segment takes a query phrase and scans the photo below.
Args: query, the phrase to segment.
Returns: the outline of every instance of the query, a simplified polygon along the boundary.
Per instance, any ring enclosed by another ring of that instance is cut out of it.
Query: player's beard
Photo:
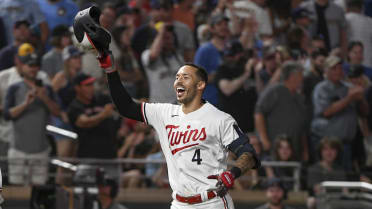
[[[178,102],[182,104],[186,105],[192,102],[196,95],[196,91],[195,88],[189,88],[188,90],[187,88],[182,99],[178,99]]]

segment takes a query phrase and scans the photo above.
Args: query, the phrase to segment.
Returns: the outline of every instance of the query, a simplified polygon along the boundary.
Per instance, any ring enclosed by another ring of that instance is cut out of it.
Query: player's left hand
[[[218,196],[221,197],[225,196],[229,188],[230,189],[234,184],[234,180],[235,178],[231,171],[226,171],[218,175],[211,175],[206,178],[211,179],[215,179],[218,181],[216,185],[217,189],[216,191]]]

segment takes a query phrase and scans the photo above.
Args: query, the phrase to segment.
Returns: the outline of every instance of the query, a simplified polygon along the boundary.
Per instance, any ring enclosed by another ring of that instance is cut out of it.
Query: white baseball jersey
[[[227,161],[228,151],[227,146],[239,136],[233,125],[238,124],[230,115],[219,110],[209,103],[205,103],[202,107],[195,111],[187,114],[183,113],[181,105],[154,103],[142,103],[142,112],[145,123],[153,126],[159,135],[160,142],[167,164],[170,185],[174,193],[184,196],[192,196],[215,188],[217,181],[213,179],[207,179],[207,176],[221,173],[227,169]]]

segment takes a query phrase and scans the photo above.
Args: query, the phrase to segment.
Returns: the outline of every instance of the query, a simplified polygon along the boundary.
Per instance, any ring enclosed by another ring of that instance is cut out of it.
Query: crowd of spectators
[[[365,172],[372,164],[372,86],[372,28],[367,27],[372,23],[372,2],[368,0],[147,0],[76,1],[68,0],[1,0],[0,5],[0,100],[1,104],[0,133],[0,156],[8,156],[11,163],[13,158],[51,155],[50,145],[56,146],[55,156],[62,157],[109,159],[126,158],[163,159],[155,133],[151,127],[119,116],[110,100],[105,78],[93,53],[84,53],[73,45],[76,41],[72,30],[73,18],[79,10],[95,5],[101,8],[100,24],[113,34],[110,48],[116,59],[116,65],[123,83],[130,95],[140,101],[177,103],[172,85],[178,68],[189,61],[206,68],[208,75],[208,85],[205,92],[204,99],[234,117],[243,131],[250,137],[251,142],[262,159],[268,161],[296,161],[302,164],[302,187],[315,195],[319,192],[319,182],[326,180],[356,180],[371,181],[371,173]],[[156,165],[126,164],[119,166],[105,166],[109,171],[122,173],[122,187],[168,187],[165,166]],[[287,179],[279,186],[289,190],[293,189],[292,170],[285,168],[265,167],[246,174],[236,185],[236,189],[263,188],[265,177]],[[25,166],[30,166],[38,172],[32,184],[45,184],[48,167],[45,163],[27,164],[18,162],[1,168],[9,173],[9,184],[23,184],[23,179],[11,177],[29,171]],[[47,123],[79,134],[76,141],[60,135],[48,133],[44,128]],[[64,171],[60,168],[56,182],[63,185],[67,180],[63,178]]]

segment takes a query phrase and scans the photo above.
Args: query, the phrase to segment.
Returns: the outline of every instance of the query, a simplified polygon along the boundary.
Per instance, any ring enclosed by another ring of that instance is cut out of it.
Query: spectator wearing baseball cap
[[[218,91],[215,82],[214,78],[217,72],[218,68],[222,62],[222,55],[225,48],[225,43],[230,37],[230,31],[228,25],[229,20],[224,14],[220,13],[216,13],[210,17],[209,21],[210,31],[212,36],[210,41],[202,45],[198,48],[194,58],[195,65],[196,64],[203,67],[207,70],[209,78],[208,79],[208,84],[204,92],[203,98],[209,102],[214,105],[218,105]]]
[[[275,178],[270,178],[267,183],[266,196],[268,200],[268,202],[263,205],[256,208],[257,209],[270,209],[274,207],[276,208],[287,209],[292,209],[292,207],[287,206],[289,205],[284,204],[284,200],[288,199],[287,198],[287,189],[285,188],[283,183],[281,179],[277,178],[273,177]]]
[[[65,61],[72,58],[77,57],[79,57],[83,55],[84,53],[79,50],[79,49],[72,45],[65,47],[62,54],[63,61]]]
[[[18,47],[17,54],[15,57],[15,67],[10,68],[11,71],[8,72],[13,72],[13,69],[20,75],[24,76],[23,72],[23,68],[27,67],[31,67],[37,69],[36,76],[36,78],[41,80],[44,84],[50,85],[50,80],[48,76],[45,72],[40,71],[41,63],[41,58],[36,52],[34,46],[29,43],[24,43]],[[11,78],[13,80],[18,80],[20,79],[16,76]]]
[[[81,73],[77,74],[75,78],[73,80],[73,85],[75,86],[79,86],[92,85],[95,81],[96,79],[95,78],[84,73]]]
[[[128,208],[115,201],[116,196],[118,195],[119,189],[119,184],[116,179],[108,177],[104,177],[104,178],[103,182],[98,184],[98,200],[103,209],[126,209]]]
[[[227,42],[224,52],[224,57],[222,62],[217,71],[215,80],[218,91],[219,108],[225,112],[231,114],[237,121],[237,122],[244,133],[252,132],[254,129],[254,122],[253,117],[254,107],[257,97],[255,88],[245,88],[244,85],[250,78],[254,72],[251,71],[254,63],[245,56],[245,52],[242,45],[239,40],[234,39]]]
[[[18,54],[17,57],[20,62],[24,65],[34,66],[36,67],[40,67],[41,65],[40,57],[34,52],[34,48],[30,45],[26,43],[26,44],[21,45],[18,50]]]
[[[51,115],[57,116],[61,113],[59,107],[55,101],[54,93],[51,86],[39,79],[40,62],[40,58],[35,52],[33,47],[29,44],[25,43],[20,46],[16,58],[16,63],[17,73],[22,75],[21,81],[11,84],[7,90],[4,105],[4,110],[3,115],[6,120],[12,120],[14,139],[9,151],[8,156],[11,163],[13,158],[28,159],[39,158],[44,159],[48,158],[50,150],[45,127],[48,123]],[[16,164],[10,163],[9,168],[9,182],[15,184],[22,184],[26,183],[25,175],[31,180],[31,184],[36,185],[44,185],[48,179],[48,161],[36,161],[38,162],[19,160]]]
[[[8,90],[11,85],[22,81],[22,70],[25,64],[21,62],[22,59],[26,63],[38,63],[37,59],[32,59],[38,56],[34,55],[28,57],[27,55],[34,53],[34,48],[28,43],[23,43],[16,51],[15,59],[16,65],[0,72],[0,106],[4,106],[5,97]],[[0,149],[0,156],[4,156],[7,152],[8,142],[14,141],[14,137],[12,129],[12,123],[8,121],[4,120],[4,118],[0,116],[0,145],[3,149]],[[50,84],[48,77],[44,72],[38,71],[37,75],[37,79],[41,79],[44,84]],[[6,153],[1,153],[5,149]],[[2,144],[3,141],[6,144]],[[31,59],[32,60],[26,60]],[[35,67],[38,68],[38,66]]]
[[[70,45],[71,46],[66,46],[60,54],[61,54],[63,68],[61,71],[57,72],[52,81],[52,87],[58,98],[58,102],[61,108],[61,113],[60,117],[53,117],[52,122],[56,127],[71,131],[74,131],[68,119],[67,112],[68,107],[75,98],[76,94],[74,86],[75,86],[74,81],[77,75],[81,72],[82,62],[81,55],[84,54],[74,46]],[[75,157],[75,148],[76,144],[70,139],[62,135],[54,134],[54,140],[56,141],[57,149],[57,157]],[[58,167],[56,179],[56,183],[63,184],[68,183],[71,179],[66,178],[64,174],[70,171]]]
[[[37,77],[37,78],[42,80],[44,84],[50,84],[50,81],[46,73],[39,70],[41,66],[41,60],[40,56],[36,53],[35,48],[29,43],[22,43],[17,49],[17,53],[15,56],[15,66],[9,69],[12,70],[8,72],[12,72],[15,71],[20,74],[19,75],[12,78],[12,80],[17,80],[17,81],[21,80],[17,77],[23,74],[22,70],[26,64],[27,66],[32,67],[38,68]]]
[[[52,49],[50,50],[43,56],[42,61],[42,66],[41,70],[45,72],[49,75],[50,79],[53,79],[57,72],[61,71],[63,68],[62,50],[67,46],[71,45],[72,43],[71,37],[71,33],[67,27],[63,25],[57,25],[52,31],[50,38],[50,43],[52,47]]]
[[[17,69],[14,63],[17,55],[19,45],[21,45],[24,40],[28,39],[30,32],[29,28],[29,23],[26,21],[18,21],[14,26],[13,32],[17,38],[16,38],[14,42],[5,47],[0,50],[0,105],[3,106],[4,101],[7,90],[12,83],[22,81],[20,74]],[[7,156],[9,146],[9,142],[13,141],[12,128],[11,122],[5,121],[2,116],[0,119],[0,156]],[[0,164],[0,166],[6,174],[7,172],[7,161]],[[6,41],[6,35],[4,32],[3,36],[3,40]],[[0,27],[0,31],[5,31],[1,29],[1,25]],[[5,175],[4,178],[8,178]]]
[[[273,76],[278,74],[277,70],[280,63],[278,63],[276,58],[277,52],[277,50],[272,46],[268,46],[263,49],[262,58],[262,65],[259,65],[259,70],[255,72],[257,76],[256,77],[256,87],[258,92],[262,92],[266,87],[269,83],[275,83],[279,80],[279,76]]]
[[[212,15],[209,20],[209,25],[212,27],[217,24],[218,24],[223,21],[224,21],[228,22],[230,19],[222,13],[217,13],[213,15]]]
[[[14,57],[17,53],[17,50],[20,45],[26,42],[29,42],[31,37],[30,23],[26,20],[19,20],[14,23],[13,30],[13,35],[14,39],[13,43],[9,43],[5,48],[1,49],[0,54],[0,71],[11,67],[14,66]]]
[[[344,82],[344,73],[342,67],[342,61],[339,57],[331,55],[325,60],[325,71],[326,79],[316,85],[313,95],[314,113],[314,118],[311,124],[311,128],[312,136],[311,143],[314,148],[319,144],[321,138],[325,136],[336,136],[344,145],[343,159],[344,167],[349,172],[352,168],[352,155],[351,144],[355,137],[357,132],[358,122],[358,115],[367,115],[368,111],[367,105],[363,96],[364,89],[359,86],[351,86]],[[337,104],[342,104],[341,106],[337,106]]]
[[[76,94],[74,99],[69,106],[67,112],[70,124],[72,125],[73,129],[78,135],[78,141],[77,158],[117,159],[116,131],[116,127],[118,127],[115,120],[113,119],[114,107],[109,96],[105,95],[100,92],[95,91],[94,84],[96,78],[84,73],[78,73],[73,80],[73,84]],[[119,171],[117,165],[108,165],[102,165],[110,176],[117,178]]]
[[[54,77],[52,81],[52,85],[53,89],[59,97],[60,104],[63,110],[67,110],[67,108],[75,96],[74,84],[74,80],[79,73],[81,72],[82,68],[82,59],[81,57],[84,53],[74,46],[71,45],[64,48],[62,52],[63,66],[63,70],[59,71]]]
[[[305,29],[307,29],[311,23],[311,17],[312,13],[308,10],[305,8],[300,7],[293,9],[293,10],[291,14],[292,19],[295,25],[301,27]]]
[[[2,0],[0,3],[0,16],[3,20],[6,29],[5,32],[7,36],[7,40],[9,44],[14,41],[14,37],[12,33],[12,29],[14,25],[17,21],[24,20],[29,21],[31,29],[35,29],[38,28],[39,34],[43,45],[45,44],[48,38],[49,32],[48,25],[45,18],[38,5],[35,1],[13,0]]]

